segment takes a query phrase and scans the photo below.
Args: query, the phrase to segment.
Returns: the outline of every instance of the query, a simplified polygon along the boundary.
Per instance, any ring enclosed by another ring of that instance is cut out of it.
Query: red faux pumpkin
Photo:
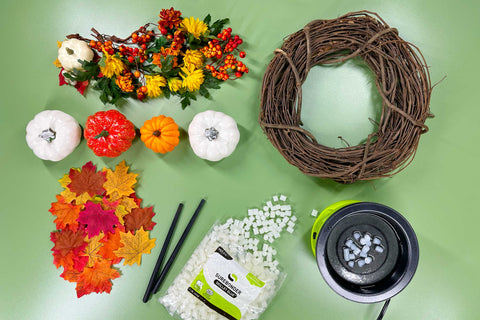
[[[129,149],[135,136],[135,129],[133,124],[121,113],[115,110],[110,110],[106,111],[100,111],[88,117],[85,127],[84,134],[88,147],[98,156],[113,157],[117,157],[123,152]]]

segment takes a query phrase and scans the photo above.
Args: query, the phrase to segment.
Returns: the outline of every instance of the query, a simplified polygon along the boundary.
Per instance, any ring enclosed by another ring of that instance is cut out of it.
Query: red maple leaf
[[[90,238],[97,235],[101,232],[108,233],[106,232],[115,233],[114,227],[119,224],[118,217],[114,214],[115,210],[103,210],[101,204],[96,204],[88,201],[85,205],[85,210],[80,213],[77,221],[82,224],[86,225],[86,230],[89,237]]]
[[[151,220],[155,214],[153,211],[153,207],[148,207],[144,208],[136,208],[132,209],[131,213],[124,216],[125,226],[126,231],[131,231],[133,232],[140,229],[142,226],[144,230],[152,230],[156,223]]]
[[[136,193],[133,193],[128,196],[133,199],[134,199],[134,200],[138,207],[140,207],[142,200],[141,198],[137,198]]]
[[[114,201],[112,202],[108,201],[106,197],[104,197],[103,196],[101,205],[104,210],[115,210],[117,207],[120,201],[121,200]]]
[[[65,271],[72,271],[77,270],[75,271],[81,272],[87,264],[89,259],[88,256],[77,255],[79,254],[71,251],[66,255],[62,255],[59,251],[54,251],[52,255],[53,255],[54,259],[54,264],[58,269],[61,265]]]
[[[52,251],[60,253],[63,256],[65,256],[71,251],[76,255],[81,251],[85,249],[87,242],[84,241],[85,233],[81,230],[74,232],[68,229],[64,229],[57,232],[51,232],[51,241],[55,243],[54,248],[53,246]]]
[[[105,292],[110,293],[112,286],[111,280],[118,278],[120,276],[119,272],[111,267],[111,261],[105,260],[101,260],[96,262],[92,268],[86,267],[77,277],[77,297],[79,298],[84,295],[94,292],[99,293]]]
[[[81,205],[75,205],[70,203],[66,203],[64,197],[60,195],[56,195],[57,202],[51,203],[51,207],[49,210],[52,214],[58,217],[53,221],[56,223],[57,229],[61,230],[62,229],[69,229],[76,233],[78,228],[78,224],[77,220],[82,207]]]
[[[77,91],[83,95],[85,91],[88,86],[89,82],[87,79],[86,81],[82,81],[78,82],[78,81],[73,85],[77,90]],[[66,80],[64,74],[63,75],[64,69],[62,68],[59,74],[59,86],[66,85],[70,85]]]
[[[79,196],[85,192],[88,192],[91,197],[103,194],[106,190],[102,187],[106,180],[106,173],[101,171],[99,172],[96,171],[96,166],[90,161],[84,165],[80,171],[74,169],[70,169],[69,175],[71,182],[67,187],[78,196]]]

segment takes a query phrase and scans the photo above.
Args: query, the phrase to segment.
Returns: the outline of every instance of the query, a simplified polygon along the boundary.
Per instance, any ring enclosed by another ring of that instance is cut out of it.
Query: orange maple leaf
[[[156,223],[151,220],[155,214],[153,211],[153,207],[147,207],[145,208],[136,208],[132,209],[131,213],[127,214],[124,218],[125,223],[124,223],[126,231],[134,231],[140,229],[142,226],[144,230],[152,230]]]
[[[78,230],[78,224],[77,220],[82,207],[81,205],[74,205],[70,203],[66,203],[64,197],[60,195],[56,195],[57,202],[51,203],[51,207],[49,210],[52,214],[57,216],[54,222],[59,230],[64,229],[69,229],[75,232]]]
[[[63,273],[59,276],[66,280],[70,282],[76,282],[78,281],[78,277],[81,273],[83,271],[79,271],[75,269],[65,269]]]
[[[70,184],[68,184],[68,188],[78,196],[79,196],[86,192],[92,197],[98,194],[103,194],[104,190],[103,185],[106,180],[104,172],[96,172],[96,166],[90,161],[84,165],[80,171],[72,168],[69,173],[69,176],[71,180]]]
[[[55,243],[55,245],[52,249],[52,251],[58,251],[61,255],[66,256],[71,250],[76,254],[84,249],[87,244],[84,240],[85,234],[83,230],[75,232],[69,229],[61,230],[60,231],[51,233],[51,241]]]
[[[72,181],[69,176],[70,175],[66,174],[59,180],[58,180],[63,188],[66,188],[60,194],[65,200],[66,203],[73,203],[74,200],[76,205],[82,205],[84,204],[92,198],[88,192],[84,192],[81,194],[77,196],[77,194],[69,189],[68,186]],[[81,170],[77,168],[71,168],[71,170],[76,170],[79,174]]]
[[[111,280],[115,279],[120,277],[120,273],[115,269],[111,267],[111,261],[105,260],[100,260],[95,262],[94,266],[90,268],[88,267],[84,268],[83,272],[77,276],[77,298],[93,292],[100,293],[105,292],[110,293],[112,286]]]
[[[129,167],[125,165],[125,161],[123,161],[115,167],[115,172],[110,169],[106,169],[106,182],[102,185],[105,189],[107,194],[111,200],[117,200],[124,196],[128,196],[134,192],[133,187],[137,181],[136,178],[139,174],[128,173]]]
[[[121,242],[124,246],[113,252],[118,256],[125,258],[124,265],[131,265],[137,263],[139,266],[141,262],[141,257],[143,253],[149,254],[151,250],[155,245],[155,239],[149,239],[149,232],[145,231],[142,227],[133,234],[129,232],[125,233],[124,232],[120,233]]]
[[[122,258],[117,256],[114,252],[124,245],[121,242],[120,232],[124,232],[124,227],[119,227],[115,229],[115,233],[107,233],[101,241],[103,245],[98,252],[104,259],[110,260],[115,264],[120,262]]]

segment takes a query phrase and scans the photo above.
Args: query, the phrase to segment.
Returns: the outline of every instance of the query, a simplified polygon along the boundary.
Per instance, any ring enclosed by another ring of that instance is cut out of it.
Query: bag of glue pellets
[[[215,224],[210,230],[195,250],[191,257],[163,296],[159,300],[165,307],[171,315],[178,319],[189,320],[258,319],[281,286],[286,275],[278,270],[278,261],[274,260],[275,250],[267,244],[263,244],[262,250],[258,250],[259,240],[255,238],[246,238],[241,221],[230,219],[224,224]]]

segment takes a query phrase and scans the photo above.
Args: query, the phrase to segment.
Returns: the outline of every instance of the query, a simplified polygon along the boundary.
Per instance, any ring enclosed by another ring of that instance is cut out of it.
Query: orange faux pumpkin
[[[179,134],[178,126],[171,117],[167,117],[163,115],[160,115],[146,121],[140,129],[141,139],[145,144],[147,148],[151,149],[155,152],[160,153],[164,153],[172,151],[179,142]]]

